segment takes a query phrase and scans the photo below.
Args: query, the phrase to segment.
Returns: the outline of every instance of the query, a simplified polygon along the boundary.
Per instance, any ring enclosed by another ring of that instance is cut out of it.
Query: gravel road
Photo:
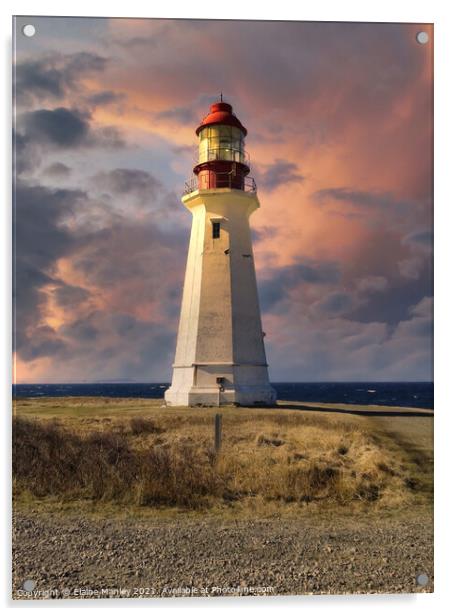
[[[433,592],[433,531],[431,519],[414,518],[380,519],[375,516],[350,519],[335,518],[333,522],[319,521],[314,518],[222,521],[212,517],[163,521],[155,519],[103,520],[44,514],[16,514],[14,522],[13,598],[45,598],[150,597],[173,596],[354,593]],[[416,577],[426,573],[429,581],[423,585],[417,584]]]

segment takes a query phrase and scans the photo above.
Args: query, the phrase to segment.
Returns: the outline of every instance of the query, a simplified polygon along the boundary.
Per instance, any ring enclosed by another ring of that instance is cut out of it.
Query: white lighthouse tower
[[[187,183],[182,202],[192,212],[193,220],[186,270],[172,382],[171,387],[164,393],[167,405],[180,406],[233,404],[242,405],[269,405],[275,402],[276,394],[269,382],[258,298],[249,221],[250,214],[259,207],[254,180],[248,176],[251,166],[243,145],[247,130],[233,113],[232,106],[221,100],[211,106],[210,112],[195,131],[199,138],[199,155],[192,180]]]

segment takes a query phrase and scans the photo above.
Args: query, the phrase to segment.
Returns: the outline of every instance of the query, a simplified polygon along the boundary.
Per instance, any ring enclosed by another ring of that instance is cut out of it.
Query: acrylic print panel
[[[14,316],[13,595],[14,599],[201,596],[425,592],[433,591],[432,186],[432,25],[396,24],[20,17],[14,20]]]

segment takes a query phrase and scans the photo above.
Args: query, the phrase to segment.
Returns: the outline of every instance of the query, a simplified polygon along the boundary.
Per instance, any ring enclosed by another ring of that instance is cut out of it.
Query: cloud
[[[259,281],[259,293],[263,310],[268,311],[274,310],[277,304],[283,300],[287,300],[292,290],[297,289],[300,284],[329,284],[337,282],[339,278],[339,270],[337,264],[325,262],[309,262],[307,259],[306,262],[294,264],[268,272],[265,278]]]
[[[433,297],[426,296],[419,302],[411,307],[409,312],[416,317],[431,318],[433,317]]]
[[[66,343],[53,349],[52,354],[55,362],[47,380],[51,382],[120,380],[129,379],[133,381],[149,382],[151,373],[153,379],[162,381],[168,379],[168,367],[173,359],[172,355],[175,342],[175,333],[164,324],[156,324],[118,312],[98,311],[94,310],[61,326],[58,332]],[[95,378],[92,371],[92,365],[96,365]]]
[[[426,296],[418,303],[409,308],[410,318],[399,323],[393,335],[393,339],[402,338],[406,338],[417,337],[426,339],[428,345],[430,338],[430,345],[432,345],[433,329],[433,298]]]
[[[16,339],[21,341],[17,348],[21,359],[27,361],[32,361],[40,358],[57,357],[66,352],[67,347],[64,341],[58,337],[56,331],[52,328],[48,326],[35,325],[33,332],[34,335],[22,340],[24,334],[20,333]]]
[[[256,228],[252,227],[251,231],[253,242],[262,242],[274,238],[278,237],[278,232],[277,228],[268,226],[267,225],[256,229]]]
[[[123,309],[126,304],[132,313],[146,309],[145,304],[154,302],[158,305],[163,304],[168,290],[168,281],[173,280],[181,281],[183,266],[186,255],[184,250],[177,247],[187,243],[188,238],[179,226],[166,229],[159,228],[152,219],[144,220],[128,219],[126,214],[111,221],[111,225],[93,233],[84,235],[80,240],[80,248],[73,258],[73,265],[90,286],[94,286],[102,297],[105,291],[114,296]],[[176,266],[181,269],[175,271]]]
[[[86,52],[81,52],[67,55],[56,53],[48,54],[41,58],[24,60],[17,63],[14,73],[15,83],[15,90],[19,98],[19,103],[30,104],[34,101],[49,99],[61,100],[76,89],[80,90],[80,80],[84,76],[103,71],[107,64],[107,59],[97,54]]]
[[[388,279],[382,276],[370,276],[358,280],[356,286],[358,291],[365,293],[371,293],[378,292],[382,291],[386,289],[388,285]]]
[[[423,229],[414,231],[402,238],[402,244],[429,253],[433,250],[433,233],[432,229]]]
[[[174,121],[179,124],[190,125],[196,123],[199,119],[196,114],[193,108],[189,107],[177,107],[169,109],[160,112],[156,114],[156,119],[166,119]]]
[[[430,380],[432,376],[432,321],[428,316],[422,316],[432,300],[427,298],[412,306],[407,318],[391,329],[384,323],[373,322],[365,323],[356,322],[340,314],[324,319],[320,313],[301,313],[292,305],[290,309],[297,317],[297,325],[287,329],[284,314],[274,315],[270,326],[263,319],[266,333],[267,353],[272,380],[307,381],[341,381]],[[290,365],[285,365],[284,357],[288,355],[291,359]]]
[[[69,254],[74,247],[75,241],[68,229],[64,226],[64,220],[86,196],[82,190],[52,190],[41,186],[27,185],[18,180],[14,192],[14,231],[13,235],[14,259],[13,293],[14,297],[15,315],[14,341],[16,349],[23,359],[31,359],[44,355],[50,355],[52,350],[61,349],[65,346],[51,326],[42,326],[41,307],[46,303],[45,288],[57,282],[54,265],[58,259]]]
[[[59,329],[59,333],[67,339],[68,339],[72,342],[72,346],[78,346],[82,343],[94,343],[99,337],[100,330],[92,323],[94,314],[95,315],[99,316],[98,313],[89,313],[83,315],[83,318],[72,320],[62,325]]]
[[[411,307],[421,301],[422,297],[431,295],[433,289],[431,272],[429,267],[425,265],[420,269],[418,278],[401,276],[395,261],[393,271],[386,286],[377,291],[369,290],[364,293],[357,287],[358,297],[366,300],[355,306],[347,317],[353,320],[365,323],[376,322],[386,323],[392,331],[400,322],[409,318]]]
[[[97,365],[103,355],[111,356],[104,369],[132,377],[139,373],[143,379],[150,365],[158,366],[161,377],[168,366],[173,349],[182,284],[185,251],[175,248],[186,243],[188,237],[181,227],[175,226],[160,230],[153,220],[137,220],[124,214],[110,218],[109,225],[99,230],[72,224],[81,211],[91,208],[89,195],[86,191],[54,189],[18,181],[15,196],[15,265],[14,280],[15,302],[15,349],[20,360],[29,362],[52,357],[53,372],[49,380],[65,380],[70,374],[86,374],[86,365]],[[120,183],[121,190],[135,189],[137,176],[121,175],[112,177]],[[149,185],[138,182],[140,191],[153,190],[152,177],[146,175]],[[162,345],[162,365],[157,357],[150,358],[160,341]],[[52,325],[45,324],[48,314],[52,314]],[[80,284],[70,282],[74,273]]]
[[[182,154],[187,154],[192,155],[195,151],[195,147],[192,145],[172,145],[171,147],[171,151],[175,154],[177,155]]]
[[[91,127],[91,114],[75,109],[60,107],[53,109],[41,109],[25,113],[23,117],[22,122],[28,141],[37,144],[49,145],[57,148],[68,149],[83,147],[121,147],[123,143],[117,129],[110,127],[102,127],[97,132]]]
[[[398,266],[401,276],[405,278],[414,279],[419,279],[420,275],[423,265],[423,260],[416,256],[405,259],[398,262]]]
[[[353,304],[353,300],[351,294],[343,292],[336,291],[329,294],[321,300],[312,305],[311,309],[315,311],[319,311],[326,315],[338,315],[349,311]]]
[[[81,287],[72,285],[64,284],[59,284],[53,292],[55,299],[60,307],[69,307],[80,303],[84,301],[90,297],[90,293],[85,289]]]
[[[34,144],[24,135],[18,132],[15,128],[13,131],[13,177],[14,179],[25,173],[32,171],[39,166],[40,156],[39,149],[36,144]]]
[[[85,99],[89,106],[96,107],[100,106],[103,107],[115,103],[119,103],[124,102],[126,97],[124,93],[117,93],[111,90],[103,90],[89,95]]]
[[[71,175],[71,170],[68,166],[63,163],[59,162],[55,162],[50,165],[43,170],[43,174],[52,178],[66,178]]]
[[[384,192],[375,192],[356,190],[345,187],[336,187],[317,191],[313,196],[319,204],[323,204],[329,201],[337,201],[346,203],[362,209],[378,209],[387,210],[403,214],[411,212],[419,208],[419,204],[414,202],[402,199],[398,199],[390,193]]]
[[[86,142],[89,131],[89,116],[77,110],[71,110],[64,108],[58,108],[51,110],[43,109],[27,113],[24,117],[24,125],[27,133],[30,138],[38,142],[50,143],[59,147],[77,147],[85,141]]]
[[[100,172],[91,178],[92,185],[101,190],[107,190],[113,195],[135,195],[140,201],[155,200],[159,193],[163,188],[161,182],[151,174],[139,169],[118,168],[107,172]]]
[[[266,190],[272,191],[281,186],[290,184],[303,182],[305,178],[299,173],[297,165],[289,161],[281,159],[277,159],[272,165],[269,165],[262,171],[260,166],[253,167],[253,172],[260,187]]]
[[[33,94],[40,98],[42,97],[49,96],[56,98],[62,98],[64,93],[65,86],[62,72],[54,67],[49,62],[37,61],[28,61],[18,64],[15,71],[16,81],[16,90],[20,96],[24,96],[28,97]]]

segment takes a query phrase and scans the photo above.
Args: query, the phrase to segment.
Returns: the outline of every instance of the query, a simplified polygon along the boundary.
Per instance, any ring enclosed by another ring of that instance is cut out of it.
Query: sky
[[[389,381],[432,380],[432,280],[433,154],[432,43],[418,45],[415,34],[422,29],[434,36],[430,25],[337,23],[65,18],[18,18],[15,53],[14,320],[14,382],[170,381],[191,221],[179,198],[195,162],[197,139],[194,131],[221,91],[249,132],[246,141],[261,207],[250,219],[269,372],[272,381]],[[30,21],[37,27],[35,36],[27,39],[19,29]]]

